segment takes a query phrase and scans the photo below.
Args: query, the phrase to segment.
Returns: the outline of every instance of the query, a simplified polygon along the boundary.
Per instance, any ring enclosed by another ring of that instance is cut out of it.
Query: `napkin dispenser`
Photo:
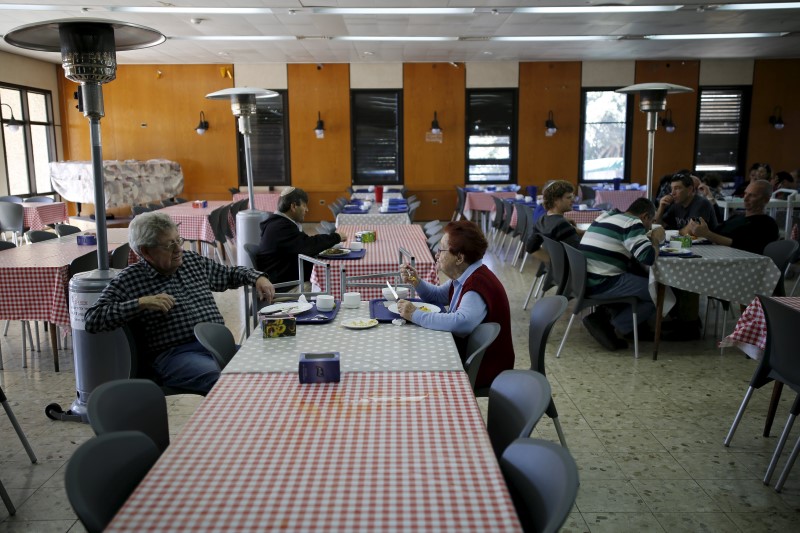
[[[296,317],[288,315],[281,314],[279,315],[259,315],[261,323],[262,333],[262,338],[276,338],[296,335]]]
[[[78,235],[76,239],[78,245],[96,245],[97,243],[96,234],[85,234],[83,235]]]
[[[300,383],[327,383],[340,381],[340,356],[339,352],[305,352],[300,354],[299,365],[299,379]]]

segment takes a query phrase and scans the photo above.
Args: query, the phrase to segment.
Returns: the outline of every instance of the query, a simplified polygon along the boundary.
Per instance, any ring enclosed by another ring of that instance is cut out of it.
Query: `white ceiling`
[[[35,0],[25,5],[0,0],[0,35],[22,25],[67,18],[95,18],[136,23],[163,32],[168,41],[155,47],[116,54],[119,64],[260,63],[429,62],[654,59],[748,58],[800,57],[800,8],[772,10],[718,11],[713,6],[738,3],[730,0],[718,0],[712,5],[671,0],[624,0],[612,3],[596,1],[458,0],[92,0],[76,5],[73,0]],[[680,10],[668,12],[596,14],[535,14],[509,13],[514,7],[581,6],[591,5],[682,5]],[[458,7],[479,8],[476,13],[437,15],[348,15],[311,13],[313,7]],[[113,6],[178,7],[256,7],[272,9],[272,14],[130,13],[112,11]],[[663,40],[642,40],[642,35],[730,33],[744,32],[792,32],[784,37]],[[597,41],[532,42],[489,41],[480,39],[505,36],[550,36],[554,35],[626,37],[621,40]],[[335,40],[345,36],[400,37],[457,37],[463,40],[437,42],[353,41]],[[60,55],[19,49],[0,40],[0,50],[60,63]],[[203,36],[237,36],[245,40],[193,40]],[[292,40],[254,40],[266,36],[278,36]]]

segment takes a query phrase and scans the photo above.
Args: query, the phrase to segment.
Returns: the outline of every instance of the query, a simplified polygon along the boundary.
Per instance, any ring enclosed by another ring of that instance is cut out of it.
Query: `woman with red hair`
[[[477,225],[469,221],[449,222],[445,227],[437,256],[437,269],[451,279],[438,287],[421,280],[414,269],[406,264],[401,270],[403,282],[412,284],[424,301],[449,308],[448,312],[434,313],[420,311],[410,302],[402,300],[398,303],[398,309],[402,317],[426,328],[452,332],[463,362],[468,355],[465,351],[468,335],[482,322],[496,322],[502,327],[499,335],[486,351],[477,377],[476,388],[488,388],[496,375],[514,366],[514,355],[511,334],[509,301],[502,283],[481,261],[489,244]]]

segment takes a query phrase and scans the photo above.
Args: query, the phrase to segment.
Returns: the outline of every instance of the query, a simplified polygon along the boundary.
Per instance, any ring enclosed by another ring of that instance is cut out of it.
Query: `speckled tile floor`
[[[679,343],[662,343],[658,361],[651,360],[651,343],[642,343],[641,358],[635,361],[632,350],[606,353],[577,322],[559,360],[553,357],[568,322],[565,317],[554,328],[548,348],[547,372],[569,447],[579,466],[581,485],[576,505],[562,531],[783,532],[800,529],[800,466],[795,469],[781,495],[760,483],[794,395],[784,393],[770,439],[760,436],[772,387],[756,391],[730,448],[721,445],[756,364],[730,347],[721,356],[713,340]],[[7,337],[0,337],[4,369],[0,371],[0,382],[40,461],[32,466],[4,414],[0,414],[0,477],[17,507],[17,516],[10,517],[0,504],[0,532],[17,531],[49,532],[84,531],[70,507],[63,489],[64,466],[74,448],[93,435],[88,425],[50,421],[44,414],[44,407],[53,401],[67,407],[76,393],[71,350],[60,352],[61,373],[53,373],[49,343],[43,335],[42,353],[34,353],[28,369],[22,369],[20,327],[14,321]],[[529,263],[522,274],[489,255],[486,262],[503,279],[511,304],[517,368],[529,368],[527,340],[529,312],[521,310],[534,270]],[[177,433],[202,400],[195,396],[168,397],[171,432]],[[228,325],[237,333],[241,328],[240,291],[229,291],[218,298]],[[554,425],[545,416],[534,432],[536,437],[557,441]],[[797,437],[798,429],[789,437],[792,444]]]

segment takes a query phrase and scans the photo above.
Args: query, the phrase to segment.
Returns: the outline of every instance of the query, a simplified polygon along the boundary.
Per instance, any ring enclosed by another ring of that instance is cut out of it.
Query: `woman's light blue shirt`
[[[455,280],[450,280],[440,286],[434,285],[421,280],[416,289],[422,299],[427,302],[443,307],[449,305],[449,312],[433,313],[416,310],[412,316],[412,322],[428,329],[447,331],[461,337],[469,335],[485,318],[487,314],[487,308],[485,302],[477,292],[473,291],[467,292],[461,300],[460,306],[455,308],[465,283],[475,270],[483,265],[481,259],[469,266],[465,272]],[[448,299],[451,285],[454,289],[452,299]]]

